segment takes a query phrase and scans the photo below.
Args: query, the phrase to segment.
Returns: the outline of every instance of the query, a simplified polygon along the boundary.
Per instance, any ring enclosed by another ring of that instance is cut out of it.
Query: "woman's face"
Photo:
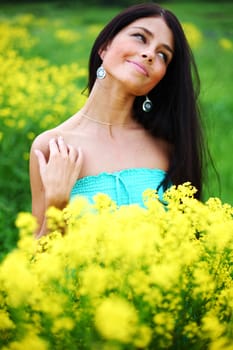
[[[136,20],[120,31],[100,54],[105,69],[107,73],[108,79],[111,78],[115,79],[123,84],[122,87],[129,93],[138,96],[145,95],[158,84],[158,83],[165,75],[168,65],[172,59],[174,49],[173,36],[172,32],[161,17],[149,17]]]

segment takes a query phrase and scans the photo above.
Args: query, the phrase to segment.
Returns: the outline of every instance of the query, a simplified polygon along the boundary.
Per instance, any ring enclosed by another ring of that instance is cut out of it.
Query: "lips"
[[[134,65],[134,66],[138,72],[146,76],[149,76],[148,72],[144,65],[140,63],[134,61],[128,60],[127,61],[127,62],[133,65]]]

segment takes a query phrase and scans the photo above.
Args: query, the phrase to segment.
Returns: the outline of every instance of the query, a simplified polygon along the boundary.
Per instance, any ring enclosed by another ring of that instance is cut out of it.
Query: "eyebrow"
[[[137,28],[142,30],[151,37],[154,37],[153,33],[151,31],[144,27],[139,26],[135,26],[132,28]],[[169,45],[165,44],[162,44],[163,47],[173,54],[174,54],[174,52]]]

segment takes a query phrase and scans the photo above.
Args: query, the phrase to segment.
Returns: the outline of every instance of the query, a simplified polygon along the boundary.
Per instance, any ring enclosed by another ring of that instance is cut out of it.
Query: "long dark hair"
[[[139,18],[150,17],[162,17],[167,25],[172,31],[174,39],[174,54],[171,62],[164,77],[149,93],[149,97],[153,103],[153,108],[151,112],[147,113],[143,112],[142,105],[145,97],[139,96],[135,98],[133,109],[134,113],[134,118],[155,137],[161,138],[167,141],[171,144],[173,149],[167,174],[161,185],[166,189],[170,181],[176,185],[189,181],[196,187],[198,191],[196,195],[197,198],[201,198],[203,178],[203,164],[205,153],[198,103],[198,99],[200,83],[197,68],[190,48],[181,25],[175,15],[156,4],[152,3],[146,3],[132,6],[121,12],[108,23],[100,33],[95,41],[90,55],[89,64],[89,76],[88,89],[90,93],[96,79],[96,70],[101,65],[102,61],[98,53],[100,49],[104,49],[111,40],[125,27]]]

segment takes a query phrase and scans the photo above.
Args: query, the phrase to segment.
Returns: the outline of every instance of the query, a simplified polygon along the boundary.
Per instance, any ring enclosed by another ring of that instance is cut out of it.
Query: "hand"
[[[42,182],[44,187],[46,203],[46,207],[47,206],[55,205],[53,206],[61,207],[65,205],[69,200],[71,190],[78,178],[80,173],[83,162],[83,154],[81,148],[77,149],[70,145],[65,143],[63,137],[59,137],[56,139],[54,138],[49,141],[49,157],[47,161],[43,153],[39,150],[35,150],[39,165],[39,169]]]

